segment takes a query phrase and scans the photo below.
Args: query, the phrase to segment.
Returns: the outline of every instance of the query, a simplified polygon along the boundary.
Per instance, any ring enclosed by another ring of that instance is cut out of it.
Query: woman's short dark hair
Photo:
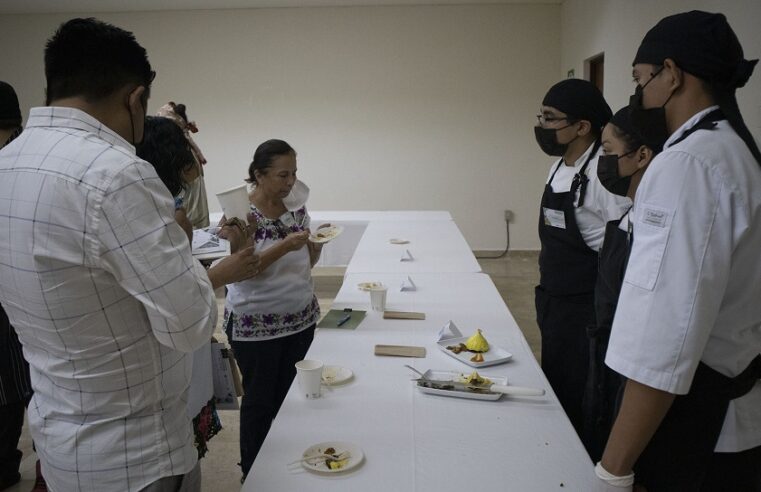
[[[155,74],[151,69],[146,50],[138,43],[132,33],[93,18],[76,18],[63,23],[47,42],[44,57],[45,61],[46,91],[47,104],[54,100],[69,97],[80,96],[94,102],[101,100],[130,83],[144,86],[148,90]]]
[[[175,122],[168,118],[147,116],[145,121],[143,141],[137,147],[137,155],[154,166],[159,177],[173,196],[177,196],[185,187],[183,173],[189,170],[195,163],[195,159],[192,153],[190,145],[183,132]]]
[[[290,155],[296,155],[295,150],[285,141],[276,139],[272,139],[266,141],[258,146],[254,154],[253,160],[249,166],[248,173],[249,177],[246,181],[250,183],[256,183],[255,171],[262,173],[271,166],[274,159],[279,156]]]

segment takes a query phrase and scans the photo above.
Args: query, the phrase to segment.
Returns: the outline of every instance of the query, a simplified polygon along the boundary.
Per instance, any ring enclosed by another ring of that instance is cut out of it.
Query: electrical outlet
[[[504,218],[506,222],[513,222],[514,218],[514,214],[513,211],[509,210],[505,210],[504,213]]]

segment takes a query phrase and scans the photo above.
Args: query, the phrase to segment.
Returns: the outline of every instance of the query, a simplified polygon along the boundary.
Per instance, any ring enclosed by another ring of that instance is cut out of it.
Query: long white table
[[[356,330],[319,329],[307,357],[352,369],[356,376],[350,384],[324,391],[321,400],[305,400],[294,382],[242,490],[251,491],[362,491],[429,492],[476,490],[545,491],[554,490],[593,491],[594,477],[593,466],[508,310],[488,275],[473,272],[449,273],[410,273],[419,290],[412,292],[388,291],[387,309],[425,311],[426,321],[383,320],[379,314],[371,311]],[[543,398],[506,398],[493,402],[460,399],[421,394],[410,380],[411,372],[402,366],[406,362],[422,370],[438,369],[468,372],[473,370],[441,351],[436,344],[438,330],[451,318],[466,336],[481,327],[490,343],[514,353],[512,362],[483,369],[481,374],[506,376],[511,384],[547,388],[548,394]],[[361,446],[366,460],[357,470],[325,477],[302,470],[290,472],[285,464],[297,459],[308,446],[325,441],[347,441]],[[348,273],[335,301],[334,308],[368,309],[368,294],[357,289],[356,284],[365,281],[381,281],[390,286],[399,286],[407,273]],[[427,358],[421,359],[373,356],[375,344],[419,345],[427,348]]]
[[[413,273],[473,273],[482,271],[479,264],[456,224],[452,221],[435,220],[429,221],[390,221],[382,220],[369,223],[355,251],[347,268],[347,273],[368,272]],[[412,255],[413,261],[400,261],[407,249]],[[391,244],[390,239],[409,240],[409,244]]]

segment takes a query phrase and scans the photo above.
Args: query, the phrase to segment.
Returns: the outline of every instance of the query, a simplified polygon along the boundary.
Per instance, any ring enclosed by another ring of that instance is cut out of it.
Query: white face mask
[[[288,196],[283,199],[283,203],[289,212],[298,210],[305,205],[308,199],[310,190],[308,186],[301,181],[297,179],[294,184]]]

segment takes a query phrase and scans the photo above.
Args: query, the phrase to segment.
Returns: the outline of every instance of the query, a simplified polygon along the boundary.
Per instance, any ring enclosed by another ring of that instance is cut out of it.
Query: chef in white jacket
[[[632,247],[614,321],[605,363],[628,379],[619,411],[596,474],[603,482],[629,491],[634,483],[648,491],[757,491],[761,485],[761,326],[761,152],[743,121],[734,94],[749,79],[757,60],[745,60],[741,45],[723,15],[694,11],[664,18],[646,34],[633,63],[633,76],[638,85],[632,100],[631,122],[648,138],[665,141],[663,152],[655,157],[642,180],[632,212]]]

